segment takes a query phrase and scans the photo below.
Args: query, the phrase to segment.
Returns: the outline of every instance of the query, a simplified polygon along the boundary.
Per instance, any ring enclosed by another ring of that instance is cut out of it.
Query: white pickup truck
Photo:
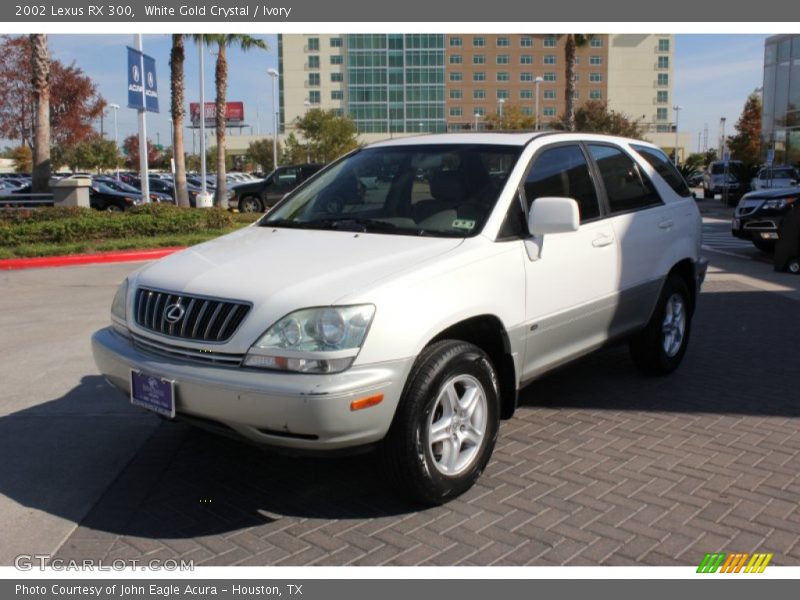
[[[142,268],[124,281],[112,302],[111,326],[93,335],[95,362],[110,382],[137,404],[160,414],[291,452],[326,452],[377,447],[389,474],[409,496],[426,503],[441,503],[464,492],[477,480],[492,454],[500,420],[514,415],[519,390],[542,373],[610,343],[628,341],[634,363],[648,374],[666,374],[678,367],[687,348],[695,303],[708,263],[700,257],[701,220],[689,188],[661,150],[648,143],[606,136],[565,133],[486,134],[470,133],[407,138],[379,143],[348,154],[303,183],[253,226],[190,248]],[[373,186],[358,185],[364,174],[376,178]]]

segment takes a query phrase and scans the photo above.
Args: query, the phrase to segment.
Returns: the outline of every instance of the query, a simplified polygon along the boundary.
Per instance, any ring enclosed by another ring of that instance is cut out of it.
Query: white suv
[[[708,264],[700,257],[701,221],[689,188],[661,150],[647,143],[605,136],[562,133],[519,134],[461,134],[407,138],[372,145],[343,157],[300,186],[254,225],[145,266],[122,284],[111,306],[112,326],[93,335],[93,351],[98,367],[132,402],[164,415],[293,452],[342,450],[377,446],[393,479],[414,498],[429,503],[443,502],[467,490],[479,476],[493,452],[500,419],[513,416],[519,389],[546,371],[610,343],[628,339],[634,361],[645,373],[666,374],[678,366],[686,350],[696,298]]]

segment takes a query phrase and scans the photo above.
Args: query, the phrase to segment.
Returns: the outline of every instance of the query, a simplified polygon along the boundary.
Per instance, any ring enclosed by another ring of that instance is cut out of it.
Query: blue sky
[[[673,101],[684,107],[680,115],[680,130],[692,133],[692,150],[696,149],[698,135],[708,123],[710,147],[716,144],[720,117],[727,117],[727,132],[731,132],[749,93],[762,85],[763,35],[679,34],[676,38]],[[118,117],[120,140],[136,130],[136,112],[126,107],[126,66],[125,45],[134,45],[133,35],[80,35],[50,35],[51,55],[67,63],[73,61],[95,80],[101,93],[110,102],[122,105]],[[229,100],[242,100],[245,105],[245,117],[254,132],[269,133],[272,128],[272,96],[267,69],[277,67],[277,39],[275,35],[262,36],[269,46],[269,51],[254,50],[244,53],[234,49],[229,50]],[[170,37],[166,35],[144,35],[144,51],[156,58],[161,94],[161,115],[148,114],[148,136],[155,142],[159,137],[162,144],[169,145],[168,101],[168,69]],[[198,101],[198,50],[192,42],[187,42],[186,79],[188,101]],[[209,101],[213,99],[213,57],[206,49],[206,96]],[[113,123],[110,114],[105,126],[113,136]],[[191,149],[191,134],[186,134],[187,149]]]

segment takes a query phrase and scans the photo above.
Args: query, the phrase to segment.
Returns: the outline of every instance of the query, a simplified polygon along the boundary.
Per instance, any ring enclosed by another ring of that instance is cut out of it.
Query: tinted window
[[[652,185],[641,173],[633,159],[618,148],[602,145],[589,145],[589,149],[597,164],[604,184],[611,213],[626,212],[661,203],[660,199]]]
[[[579,205],[581,221],[585,221],[599,216],[599,206],[596,191],[589,172],[588,166],[582,151],[577,145],[566,145],[544,150],[538,155],[525,181],[525,194],[529,205],[539,197],[565,197],[575,199]]]
[[[691,191],[683,177],[668,158],[661,150],[645,146],[633,145],[633,147],[657,172],[674,191],[679,195],[683,197],[691,197]]]

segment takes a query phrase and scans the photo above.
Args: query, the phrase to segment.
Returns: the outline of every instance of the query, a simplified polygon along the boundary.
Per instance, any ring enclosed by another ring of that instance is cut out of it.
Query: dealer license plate
[[[167,417],[174,418],[175,414],[175,406],[174,381],[137,371],[131,369],[131,403]]]

